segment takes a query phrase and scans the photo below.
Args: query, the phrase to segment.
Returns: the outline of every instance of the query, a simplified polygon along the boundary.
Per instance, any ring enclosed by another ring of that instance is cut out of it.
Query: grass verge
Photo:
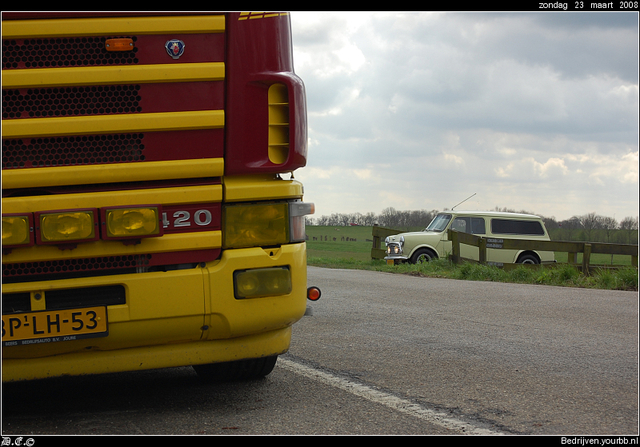
[[[559,286],[638,291],[638,270],[631,266],[631,256],[596,254],[592,254],[591,264],[616,266],[620,269],[593,269],[590,276],[584,276],[574,265],[566,263],[567,253],[556,253],[557,264],[551,267],[523,266],[510,270],[506,270],[493,266],[470,263],[457,265],[443,259],[421,265],[403,264],[389,267],[384,260],[371,260],[372,234],[372,227],[350,226],[337,227],[323,226],[306,226],[308,238],[307,245],[308,265],[334,268],[371,270],[419,276],[469,280],[491,281],[528,284],[539,284]],[[581,263],[581,254],[576,262]]]
[[[595,269],[590,276],[583,275],[575,266],[568,264],[559,264],[552,266],[539,267],[521,266],[511,270],[505,270],[494,266],[471,263],[455,264],[447,260],[440,259],[420,265],[404,264],[391,266],[380,260],[366,260],[351,258],[324,257],[308,256],[308,265],[330,268],[357,269],[404,274],[415,276],[431,277],[480,281],[489,281],[526,284],[540,284],[544,285],[634,291],[638,291],[638,270],[633,267],[625,267],[618,269]]]

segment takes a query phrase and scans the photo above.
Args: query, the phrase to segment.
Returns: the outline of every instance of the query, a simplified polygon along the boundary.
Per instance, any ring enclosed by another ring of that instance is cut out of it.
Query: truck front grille
[[[139,63],[136,57],[137,48],[133,48],[132,51],[122,52],[108,52],[104,50],[107,37],[77,37],[73,38],[54,38],[26,39],[22,40],[14,39],[3,40],[3,69],[28,68],[42,68],[111,65],[130,65]],[[135,43],[137,37],[132,37]]]
[[[27,262],[23,263],[3,264],[2,276],[4,282],[16,282],[16,280],[27,281],[33,281],[47,277],[53,276],[57,279],[72,277],[79,277],[83,274],[96,274],[96,272],[128,270],[147,267],[148,266],[151,255],[146,255],[136,256],[130,255],[128,256],[117,256],[60,260],[54,261]]]

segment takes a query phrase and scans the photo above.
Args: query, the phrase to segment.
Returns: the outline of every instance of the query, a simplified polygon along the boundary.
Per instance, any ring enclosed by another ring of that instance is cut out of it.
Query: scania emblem
[[[185,45],[183,41],[176,39],[171,39],[165,43],[165,48],[168,54],[174,59],[180,58],[183,54],[185,49]]]

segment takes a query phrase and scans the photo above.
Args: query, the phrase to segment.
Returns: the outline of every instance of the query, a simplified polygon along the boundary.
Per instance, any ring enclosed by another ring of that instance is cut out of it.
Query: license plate
[[[105,306],[88,308],[45,311],[18,314],[2,315],[2,338],[3,346],[11,346],[55,342],[75,340],[84,338],[103,337],[108,335],[107,322],[107,311]]]

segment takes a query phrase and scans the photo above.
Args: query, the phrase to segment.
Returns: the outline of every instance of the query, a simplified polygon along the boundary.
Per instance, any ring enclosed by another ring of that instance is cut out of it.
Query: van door
[[[461,232],[480,236],[484,236],[486,234],[484,218],[476,217],[464,217],[460,216],[455,218],[451,224],[451,229]],[[479,259],[479,251],[478,247],[472,246],[465,244],[461,244],[460,247],[461,257],[478,261]]]

